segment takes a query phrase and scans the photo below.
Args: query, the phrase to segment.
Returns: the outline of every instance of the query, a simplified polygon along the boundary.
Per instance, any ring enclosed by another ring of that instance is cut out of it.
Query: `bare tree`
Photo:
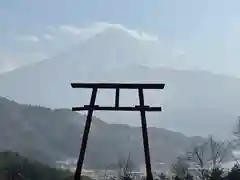
[[[232,157],[235,161],[238,166],[240,166],[240,164],[239,157],[235,157],[237,156],[232,152],[235,150],[239,150],[239,139],[240,141],[239,137],[236,139],[234,139],[230,141],[231,145],[231,147],[230,147],[232,151],[231,157],[232,155]]]
[[[132,171],[134,170],[135,166],[132,160],[131,159],[131,154],[129,154],[127,159],[123,158],[121,158],[118,160],[119,176],[120,177],[123,179],[131,179],[132,175]]]
[[[207,179],[207,175],[208,175],[210,170],[212,170],[220,168],[222,162],[226,156],[228,152],[228,149],[230,145],[230,143],[221,142],[217,142],[210,136],[207,141],[200,145],[196,146],[193,147],[193,150],[187,153],[187,160],[189,161],[190,165],[195,167],[193,169],[197,171],[194,175],[197,176],[202,180],[203,180]]]
[[[112,169],[116,169],[118,166],[115,164],[105,164],[104,167],[104,175],[103,179],[105,180],[110,179],[116,179],[116,177],[115,176],[111,177],[108,177],[108,170]]]
[[[189,165],[185,158],[178,157],[176,163],[172,165],[172,171],[175,175],[177,177],[181,179],[185,179],[185,177],[187,177],[189,173],[189,170],[188,172]]]
[[[104,180],[107,180],[107,174],[108,166],[109,165],[105,164],[104,173]]]
[[[187,159],[190,163],[191,166],[195,166],[191,169],[197,170],[197,172],[194,172],[194,175],[199,177],[203,180],[205,180],[206,174],[206,164],[205,160],[206,146],[207,143],[205,143],[194,147],[193,150],[187,153]]]

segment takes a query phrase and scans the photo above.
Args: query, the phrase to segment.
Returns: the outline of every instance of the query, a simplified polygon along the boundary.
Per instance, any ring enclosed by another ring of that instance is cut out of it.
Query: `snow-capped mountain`
[[[171,69],[167,67],[167,59],[164,58],[167,51],[164,51],[159,41],[142,41],[123,30],[115,28],[108,28],[97,35],[47,60],[4,74],[0,75],[0,96],[4,96],[22,103],[37,104],[49,107],[58,108],[70,108],[74,106],[88,103],[90,92],[85,90],[75,90],[70,88],[70,82],[146,82],[165,83],[166,87],[163,92],[156,92],[146,93],[146,102],[162,105],[164,110],[162,113],[149,116],[149,124],[155,126],[168,128],[183,132],[190,135],[207,135],[212,133],[218,136],[225,137],[230,134],[231,128],[234,124],[238,114],[238,107],[240,107],[240,79],[220,75],[215,75],[208,72],[198,71],[183,71]],[[121,123],[127,123],[133,125],[139,124],[139,114],[124,114],[102,113],[98,115],[108,122]],[[138,103],[135,92],[123,92],[121,95],[121,103],[133,104]],[[113,93],[105,92],[101,92],[97,101],[99,103],[108,104],[114,101]],[[163,65],[161,67],[145,66],[151,64]]]

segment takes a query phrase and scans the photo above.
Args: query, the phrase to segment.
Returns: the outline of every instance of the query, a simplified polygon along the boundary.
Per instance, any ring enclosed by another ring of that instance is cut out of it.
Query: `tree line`
[[[0,152],[0,180],[71,180],[73,179],[73,175],[71,172],[63,170],[59,170],[29,159],[23,157],[19,154],[14,152],[7,151],[5,152]],[[92,180],[91,178],[85,177],[82,179],[87,180]]]

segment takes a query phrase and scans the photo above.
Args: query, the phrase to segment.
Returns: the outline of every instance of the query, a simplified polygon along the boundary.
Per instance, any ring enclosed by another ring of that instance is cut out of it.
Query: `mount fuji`
[[[205,136],[211,134],[223,138],[229,137],[239,112],[240,102],[240,80],[237,78],[219,75],[204,71],[178,70],[173,67],[168,66],[168,60],[166,56],[169,52],[163,47],[159,41],[144,41],[134,37],[129,33],[120,29],[114,28],[109,28],[95,36],[90,38],[47,60],[8,72],[0,75],[0,96],[6,97],[14,100],[20,103],[39,105],[54,108],[70,108],[73,106],[88,104],[90,96],[90,91],[84,90],[75,90],[70,87],[70,82],[119,82],[158,83],[165,83],[166,87],[162,92],[152,91],[146,92],[146,103],[163,106],[163,111],[159,114],[155,113],[148,116],[149,126],[154,126],[171,129],[182,132],[188,135],[200,135]],[[110,123],[130,124],[134,126],[139,125],[139,114],[109,113],[95,113],[102,119]],[[137,104],[137,92],[124,92],[121,92],[120,103],[129,104]],[[114,100],[114,92],[106,91],[100,93],[97,99],[97,104],[112,104]]]

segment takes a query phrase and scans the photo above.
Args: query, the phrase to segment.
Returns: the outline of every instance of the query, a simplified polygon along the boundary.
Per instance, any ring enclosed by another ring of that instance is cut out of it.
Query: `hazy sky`
[[[143,0],[87,0],[83,1],[79,0],[0,0],[0,72],[6,71],[10,69],[46,58],[50,57],[59,51],[69,48],[72,44],[80,41],[75,36],[81,36],[81,38],[95,32],[94,30],[100,26],[95,23],[100,22],[108,24],[121,24],[125,29],[143,31],[149,34],[147,37],[155,37],[165,47],[171,49],[178,58],[179,62],[183,67],[203,69],[240,76],[240,13],[239,9],[240,5],[240,0]]]

